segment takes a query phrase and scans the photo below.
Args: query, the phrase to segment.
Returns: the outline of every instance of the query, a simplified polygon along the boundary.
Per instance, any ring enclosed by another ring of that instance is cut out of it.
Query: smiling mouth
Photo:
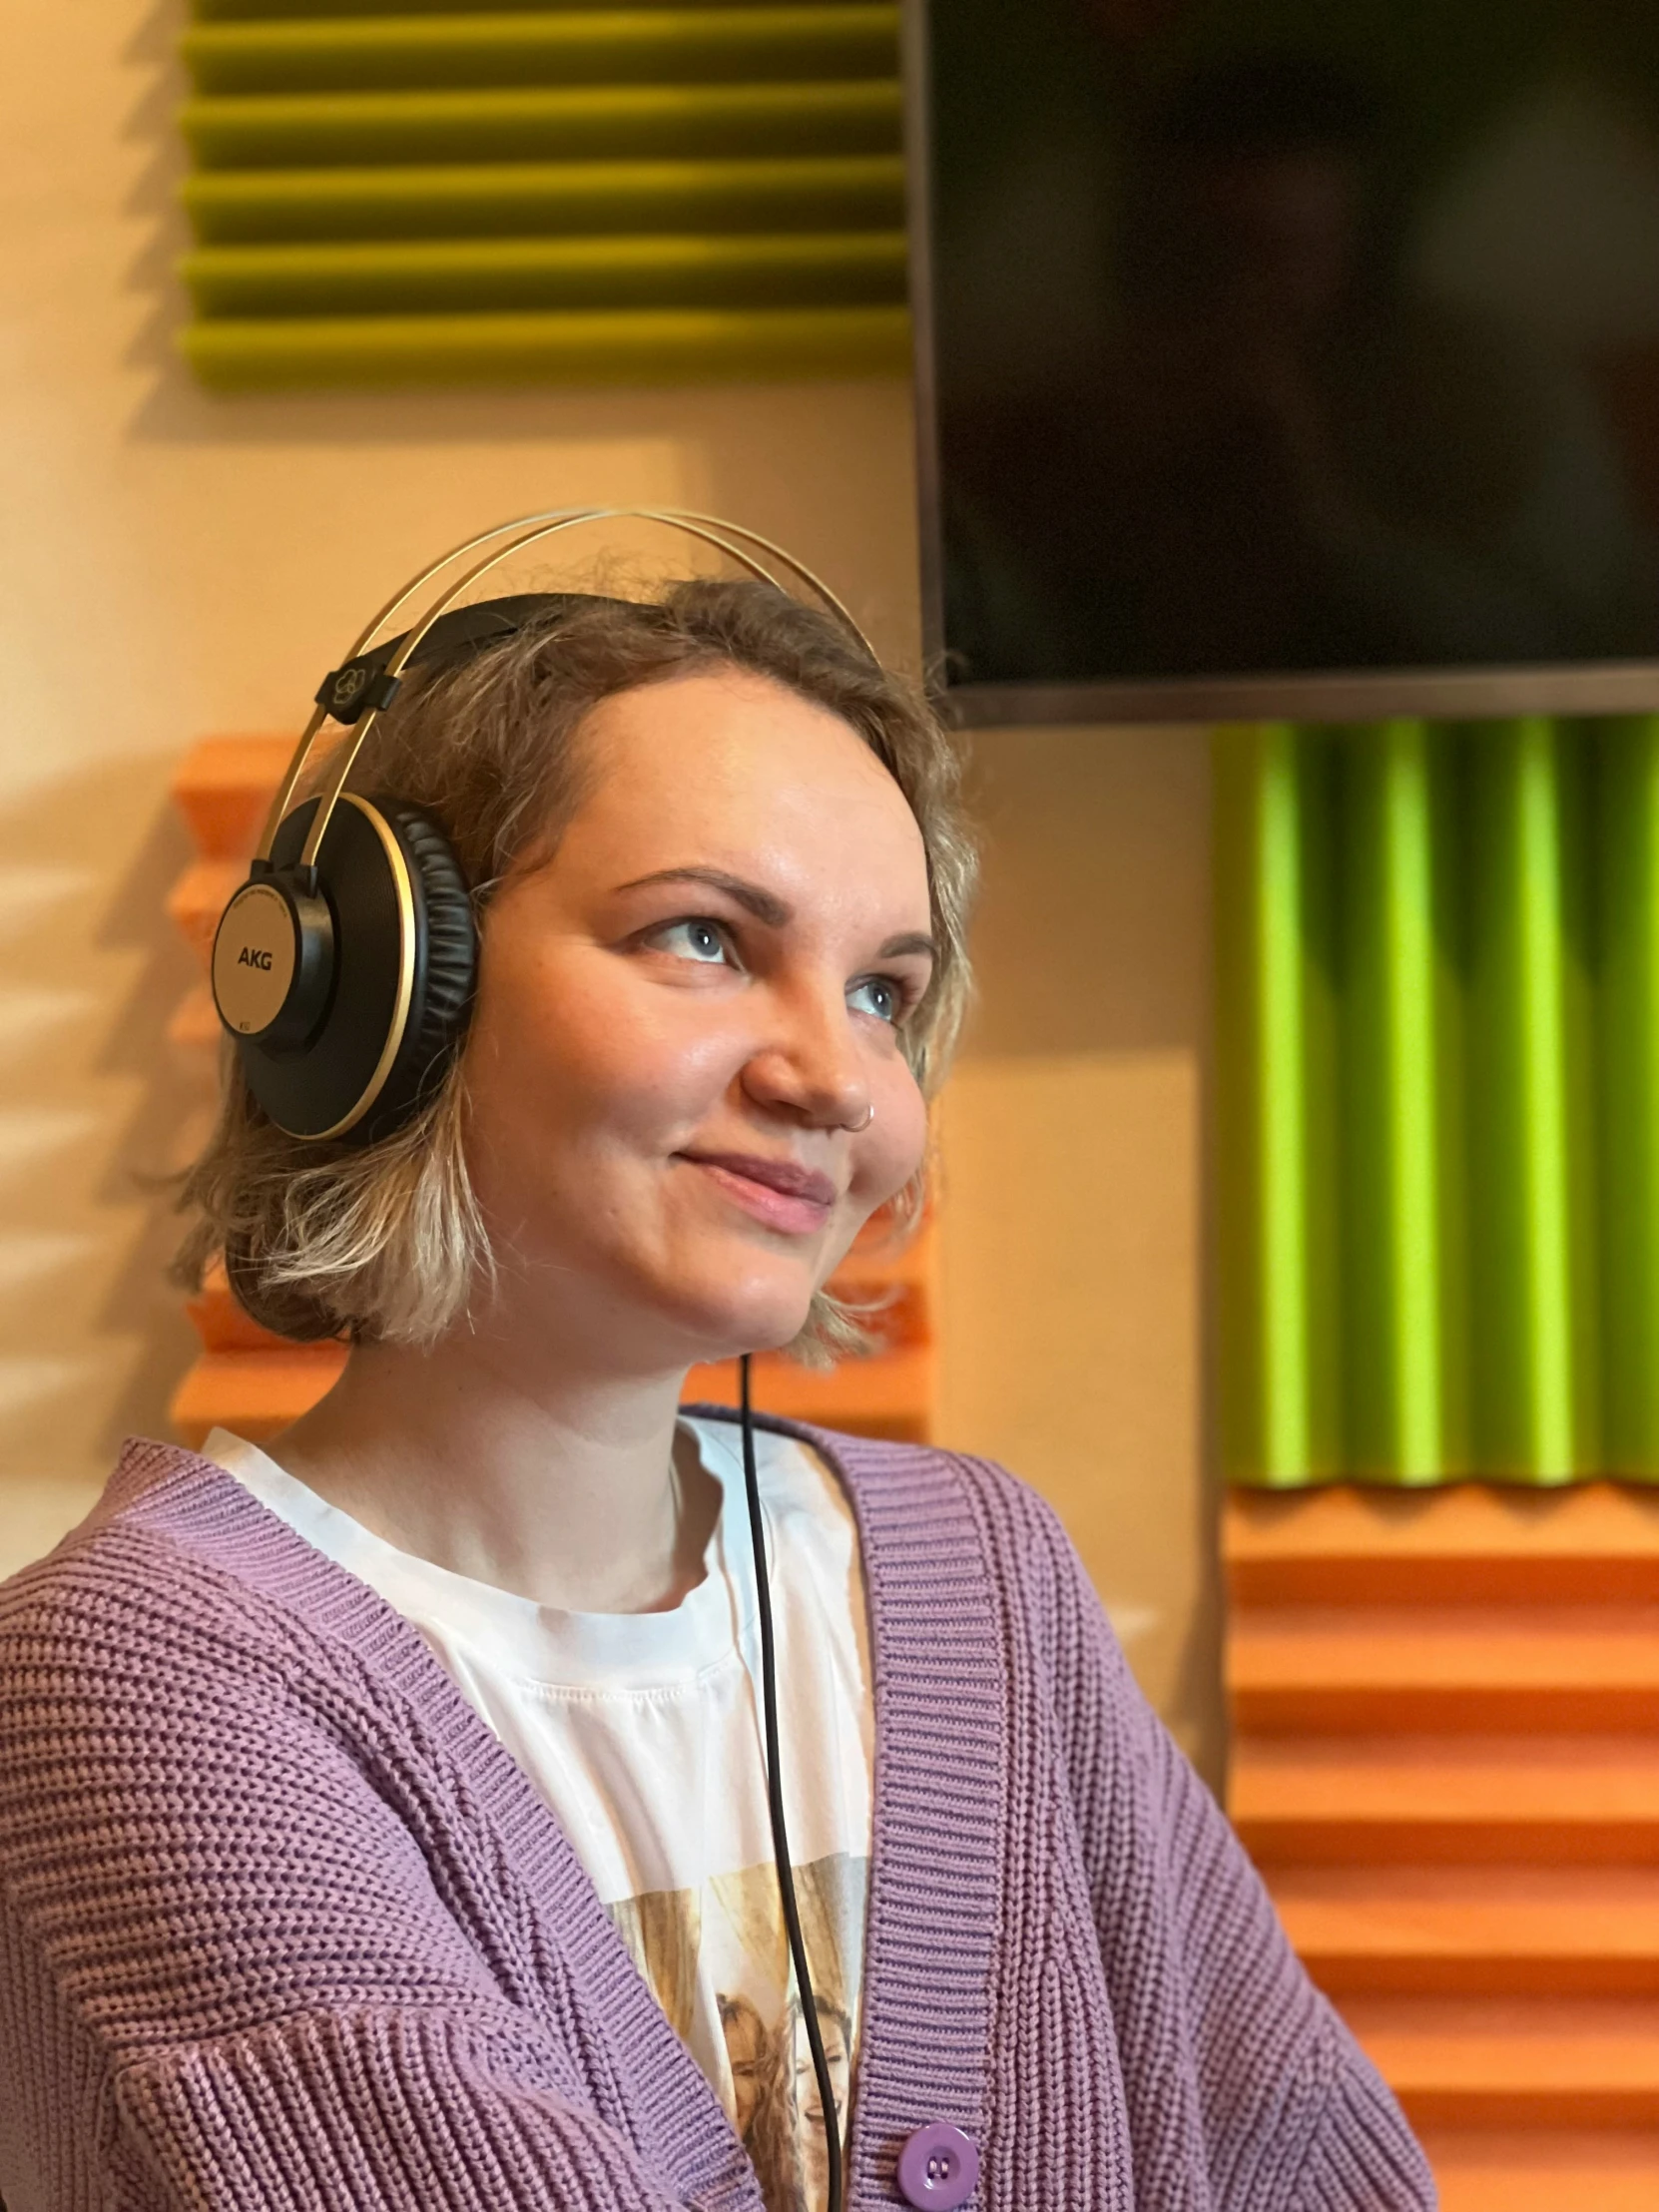
[[[725,1196],[765,1225],[791,1235],[807,1235],[823,1227],[839,1193],[830,1177],[792,1163],[753,1156],[682,1153],[679,1158],[703,1171]]]

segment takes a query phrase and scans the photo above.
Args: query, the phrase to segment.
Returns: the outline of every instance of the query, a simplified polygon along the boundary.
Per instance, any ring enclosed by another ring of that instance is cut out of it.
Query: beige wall
[[[999,1457],[1042,1486],[1064,1514],[1147,1690],[1212,1775],[1220,1762],[1219,1626],[1204,1425],[1202,1164],[1208,988],[1208,786],[1206,742],[1194,731],[1089,730],[982,732],[974,740],[975,792],[988,871],[975,939],[982,996],[966,1054],[945,1096],[943,1118],[944,1437]]]
[[[347,630],[416,559],[481,522],[534,506],[594,500],[712,507],[779,536],[842,586],[885,646],[915,652],[908,393],[893,384],[694,391],[208,400],[173,360],[178,175],[171,48],[183,9],[128,0],[12,0],[0,103],[0,1572],[36,1552],[85,1505],[123,1430],[158,1430],[190,1339],[159,1274],[172,1229],[144,1179],[171,1166],[192,1096],[161,1035],[188,970],[160,909],[186,848],[166,800],[170,766],[205,732],[286,729]],[[1215,1709],[1202,1631],[1197,1226],[1205,796],[1198,750],[1188,737],[1055,733],[985,737],[976,748],[980,804],[990,842],[983,1015],[945,1120],[948,1435],[1013,1460],[1060,1501],[1155,1693],[1195,1741]]]

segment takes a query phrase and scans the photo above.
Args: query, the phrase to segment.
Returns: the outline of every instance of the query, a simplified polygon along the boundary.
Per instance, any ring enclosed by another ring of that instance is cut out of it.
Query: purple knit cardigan
[[[558,1822],[408,1624],[208,1461],[161,1443],[130,1444],[98,1508],[56,1551],[0,1588],[0,2193],[11,2212],[761,2212],[757,2182],[716,2097],[636,1971]],[[913,2129],[944,2119],[980,2148],[974,2212],[1412,2212],[1435,2201],[1424,2163],[1382,2082],[1301,1970],[1224,1819],[1139,1696],[1080,1566],[1048,1508],[999,1469],[946,1453],[805,1432],[842,1477],[858,1514],[871,1613],[876,1747],[863,2020],[848,2157],[849,2208],[897,2203],[895,2156]]]

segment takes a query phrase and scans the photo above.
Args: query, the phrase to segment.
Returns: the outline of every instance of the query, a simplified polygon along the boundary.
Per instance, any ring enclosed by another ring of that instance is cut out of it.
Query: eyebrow
[[[694,882],[723,892],[769,927],[784,928],[794,917],[794,909],[775,893],[725,870],[704,865],[689,865],[658,870],[618,886],[622,892],[664,883]],[[921,956],[937,961],[936,941],[925,932],[904,932],[889,938],[879,947],[878,958]]]

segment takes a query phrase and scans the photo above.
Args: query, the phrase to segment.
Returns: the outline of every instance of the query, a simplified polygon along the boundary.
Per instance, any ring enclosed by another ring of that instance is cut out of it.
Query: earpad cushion
[[[432,817],[411,803],[377,796],[369,801],[392,830],[409,864],[417,902],[417,963],[405,1038],[381,1096],[365,1121],[369,1135],[382,1136],[414,1110],[438,1083],[464,1033],[470,1016],[477,978],[477,929],[470,894],[461,866],[443,830]]]
[[[467,1026],[476,978],[477,942],[471,902],[460,864],[435,819],[405,801],[348,795],[336,810],[318,855],[319,883],[334,920],[332,978],[326,1011],[309,1042],[293,1049],[265,1049],[256,1038],[238,1039],[239,1055],[252,1092],[278,1126],[299,1137],[360,1145],[387,1136],[421,1106],[440,1079]],[[276,868],[294,866],[316,807],[312,799],[286,817],[272,845]]]

